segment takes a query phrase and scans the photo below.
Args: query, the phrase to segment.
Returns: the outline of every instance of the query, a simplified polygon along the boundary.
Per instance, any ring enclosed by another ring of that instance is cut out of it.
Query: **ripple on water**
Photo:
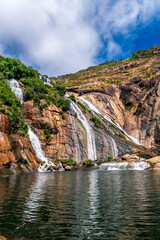
[[[160,176],[159,172],[145,171],[96,171],[62,172],[31,174],[23,174],[0,179],[0,235],[8,237],[8,239],[21,239],[25,240],[40,239],[107,239],[159,239],[160,233]]]

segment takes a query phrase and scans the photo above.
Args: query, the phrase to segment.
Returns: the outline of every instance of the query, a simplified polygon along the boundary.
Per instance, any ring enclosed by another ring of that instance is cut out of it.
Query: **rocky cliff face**
[[[25,138],[15,134],[9,134],[9,124],[8,117],[2,114],[1,113],[0,130],[0,174],[3,173],[13,173],[14,171],[19,172],[30,172],[37,171],[40,162],[41,162],[36,156],[31,144],[29,140]]]
[[[48,158],[55,159],[74,159],[78,162],[88,159],[87,134],[86,130],[82,124],[78,119],[74,112],[70,111],[64,115],[66,119],[62,119],[61,111],[55,105],[51,105],[48,109],[44,109],[42,115],[36,105],[32,101],[24,103],[24,106],[26,122],[31,126],[33,130],[39,138],[42,144],[42,147],[45,152],[45,154]],[[94,133],[95,137],[97,157],[100,160],[102,160],[113,154],[112,153],[112,146],[110,140],[106,134],[101,129],[93,128]],[[131,152],[131,148],[126,142],[115,137],[115,139],[117,142],[119,150],[119,154],[121,155],[125,153]],[[51,136],[51,140],[49,141],[46,139],[45,132],[42,126],[42,123],[46,123],[49,125]]]
[[[113,61],[109,63],[105,63],[98,66],[88,68],[87,70],[83,70],[75,74],[59,77],[58,81],[60,81],[67,86],[69,92],[73,92],[80,96],[82,96],[94,104],[104,115],[107,114],[129,134],[137,139],[143,145],[158,154],[160,150],[160,47],[155,47],[147,50],[139,51],[130,58],[125,60],[117,61]]]
[[[160,53],[160,48],[151,54],[150,51],[142,58],[139,56],[131,59],[108,63],[81,71],[76,74],[64,76],[53,80],[52,83],[59,82],[66,86],[69,93],[74,93],[77,101],[82,102],[82,97],[94,105],[100,113],[95,116],[102,122],[98,126],[90,120],[96,112],[81,104],[77,106],[83,114],[82,118],[88,119],[92,133],[94,139],[90,139],[87,128],[74,109],[70,108],[68,112],[62,112],[62,109],[57,107],[52,103],[46,108],[40,109],[39,105],[45,105],[47,100],[40,100],[40,104],[32,101],[27,101],[23,103],[23,108],[25,115],[25,122],[29,125],[39,138],[46,157],[53,159],[73,159],[79,162],[88,159],[91,149],[89,142],[96,146],[96,159],[103,160],[109,156],[116,155],[121,156],[128,153],[139,152],[150,154],[144,147],[137,145],[120,130],[114,123],[118,124],[130,135],[135,138],[143,145],[158,154],[160,150]],[[18,172],[28,172],[37,171],[39,164],[41,160],[37,158],[36,154],[29,140],[16,134],[10,134],[9,128],[10,128],[8,117],[0,112],[0,169],[16,170]],[[111,122],[103,118],[107,115],[111,120]],[[25,93],[25,87],[23,89]]]
[[[106,88],[106,93],[101,93],[93,92],[83,95],[86,99],[93,103],[105,115],[109,116],[117,123],[129,134],[134,137],[143,145],[152,150],[159,155],[160,145],[160,78],[152,79],[147,82],[148,86],[145,90],[141,90],[141,85],[139,84],[144,84],[143,79],[137,77],[132,80],[134,81],[129,81],[120,86],[113,85]]]

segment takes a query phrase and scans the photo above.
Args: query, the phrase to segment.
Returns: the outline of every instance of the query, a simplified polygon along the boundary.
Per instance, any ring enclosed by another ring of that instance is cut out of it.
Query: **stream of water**
[[[92,127],[88,121],[88,120],[84,114],[83,114],[81,110],[77,105],[77,104],[72,101],[70,103],[70,107],[73,111],[74,112],[76,113],[77,117],[80,121],[85,129],[87,133],[87,141],[88,155],[88,159],[92,160],[96,160],[97,159],[96,148],[94,132],[93,133]],[[66,97],[70,96],[66,94]]]

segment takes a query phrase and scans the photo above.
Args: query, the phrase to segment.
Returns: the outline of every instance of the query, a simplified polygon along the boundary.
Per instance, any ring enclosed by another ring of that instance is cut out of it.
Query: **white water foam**
[[[8,79],[9,83],[11,89],[14,93],[18,99],[20,99],[21,104],[23,104],[24,100],[23,99],[23,92],[18,81],[14,79],[10,79],[9,81]]]
[[[29,138],[34,149],[38,158],[42,160],[44,163],[44,164],[39,166],[39,172],[41,172],[54,171],[54,167],[55,165],[49,158],[45,157],[44,151],[42,150],[40,141],[37,135],[33,132],[29,126],[27,127],[29,127],[29,131],[28,132]]]
[[[115,163],[117,162],[110,163],[112,162],[108,163],[104,163],[100,165],[100,169],[103,170],[144,170],[150,167],[150,164],[144,161],[141,161],[137,162],[131,162],[133,163],[126,162]]]
[[[49,86],[53,87],[51,83],[50,79],[44,76],[43,75],[44,83],[44,84],[51,85]]]

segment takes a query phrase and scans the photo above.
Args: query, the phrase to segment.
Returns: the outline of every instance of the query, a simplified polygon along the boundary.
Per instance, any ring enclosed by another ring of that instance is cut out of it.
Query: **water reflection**
[[[4,235],[9,236],[9,239],[23,239],[27,240],[38,239],[116,239],[159,239],[160,231],[160,191],[159,187],[160,181],[160,176],[159,172],[143,171],[115,171],[109,172],[95,170],[97,171],[61,172],[32,174],[24,175],[18,175],[5,178],[0,178],[0,235]]]

